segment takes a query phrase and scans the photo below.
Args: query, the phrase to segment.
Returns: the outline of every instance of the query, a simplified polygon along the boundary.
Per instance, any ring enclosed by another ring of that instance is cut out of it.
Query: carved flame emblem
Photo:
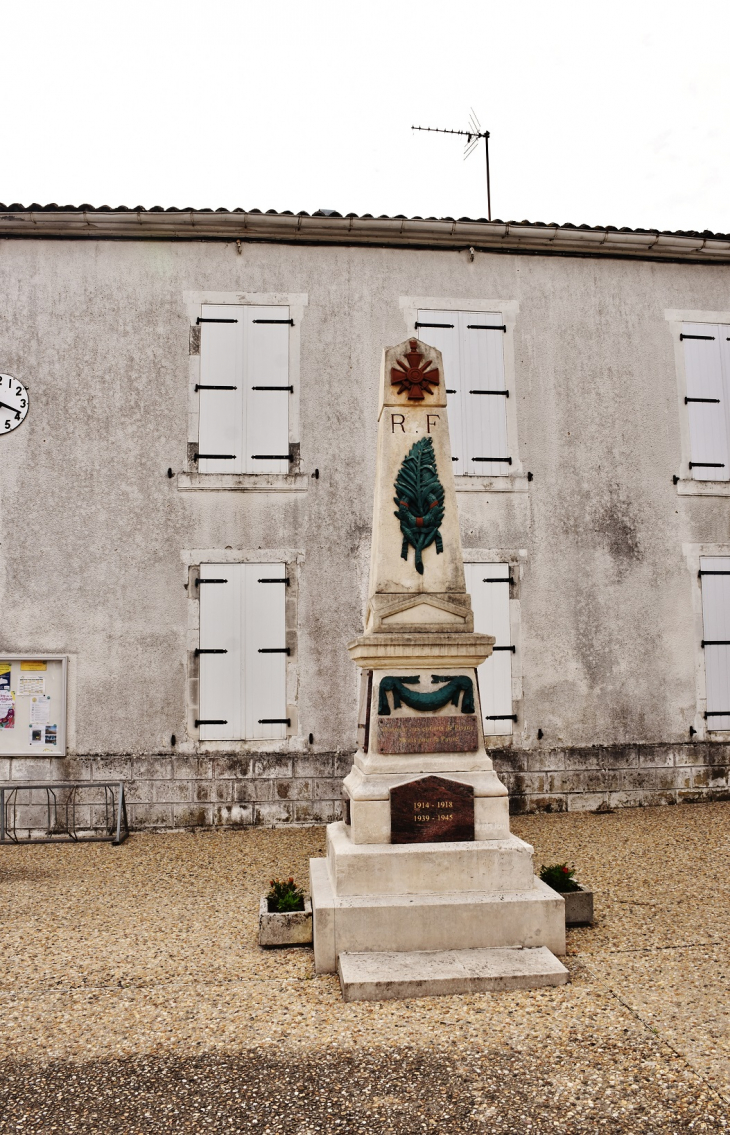
[[[422,353],[418,349],[418,343],[416,339],[411,339],[409,343],[410,349],[406,355],[406,361],[399,359],[396,367],[391,368],[391,383],[398,386],[398,394],[408,391],[408,400],[423,400],[425,394],[433,394],[433,387],[439,386],[440,378],[438,368],[433,368],[430,362],[424,361]]]

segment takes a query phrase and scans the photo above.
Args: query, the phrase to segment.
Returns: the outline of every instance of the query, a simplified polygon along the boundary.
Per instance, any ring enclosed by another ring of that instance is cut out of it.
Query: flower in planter
[[[302,889],[296,886],[292,876],[288,880],[270,879],[270,890],[266,897],[269,913],[285,913],[304,910],[304,894]]]
[[[539,873],[540,879],[556,891],[561,893],[574,892],[581,889],[575,878],[575,868],[569,868],[566,862],[549,866],[542,866]]]

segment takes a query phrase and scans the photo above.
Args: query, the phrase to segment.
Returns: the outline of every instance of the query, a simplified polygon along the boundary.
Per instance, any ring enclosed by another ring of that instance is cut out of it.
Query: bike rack
[[[110,842],[114,846],[120,845],[129,835],[124,786],[124,782],[98,782],[82,781],[32,782],[20,781],[12,784],[0,785],[0,843],[24,845],[32,843],[87,842]],[[18,793],[24,791],[32,792],[41,790],[46,792],[46,812],[47,818],[46,835],[42,837],[22,839],[17,834],[19,809],[31,806],[30,802],[18,803]],[[105,835],[79,835],[77,829],[78,790],[104,790]],[[66,791],[66,799],[59,802],[57,795]],[[59,821],[59,813],[63,814],[65,822]]]

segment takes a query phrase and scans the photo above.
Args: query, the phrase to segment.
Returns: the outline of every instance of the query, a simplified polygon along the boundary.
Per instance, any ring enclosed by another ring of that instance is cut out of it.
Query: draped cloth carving
[[[413,690],[408,687],[421,681],[419,675],[402,677],[389,675],[381,679],[379,690],[378,714],[387,717],[391,712],[387,694],[391,693],[395,710],[403,704],[418,711],[431,711],[442,708],[450,702],[457,706],[461,695],[461,712],[467,714],[475,713],[473,686],[472,678],[464,675],[450,676],[431,675],[432,684],[439,684],[441,688],[429,692]]]

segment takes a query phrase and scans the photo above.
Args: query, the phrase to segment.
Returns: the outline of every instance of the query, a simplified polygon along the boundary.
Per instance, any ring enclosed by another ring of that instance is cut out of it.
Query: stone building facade
[[[378,378],[382,348],[414,335],[444,351],[462,537],[479,629],[496,634],[503,653],[482,679],[492,754],[516,811],[590,809],[727,797],[730,756],[730,389],[730,237],[493,222],[210,211],[30,208],[0,206],[0,371],[28,393],[27,415],[0,434],[0,697],[5,658],[15,687],[22,659],[63,659],[67,667],[64,723],[34,742],[27,700],[14,689],[15,729],[0,729],[0,779],[126,779],[131,824],[141,827],[329,821],[340,816],[341,786],[356,745],[358,689],[345,644],[362,629],[370,550]]]

